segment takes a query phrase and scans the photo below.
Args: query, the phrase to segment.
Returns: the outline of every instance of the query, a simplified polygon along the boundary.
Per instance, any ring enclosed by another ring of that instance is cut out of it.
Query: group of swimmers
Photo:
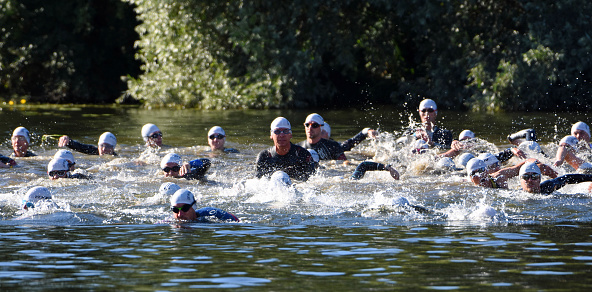
[[[518,175],[522,190],[533,193],[550,193],[566,185],[592,181],[592,165],[578,154],[591,148],[589,126],[582,121],[572,125],[571,134],[560,140],[553,166],[542,163],[530,154],[548,155],[541,151],[534,129],[527,129],[508,135],[508,140],[514,146],[497,153],[474,153],[470,142],[478,138],[471,130],[463,130],[457,139],[453,138],[452,132],[434,125],[439,111],[436,104],[432,99],[424,99],[420,104],[418,110],[422,126],[409,130],[397,142],[406,146],[416,155],[434,155],[438,163],[456,170],[463,168],[468,178],[474,185],[489,188],[508,188],[508,180]],[[366,128],[350,139],[339,143],[330,138],[331,128],[321,115],[314,113],[307,116],[303,123],[307,139],[297,144],[292,143],[292,125],[285,117],[278,117],[270,124],[270,137],[274,145],[258,154],[255,164],[255,177],[277,178],[289,186],[293,180],[305,181],[319,169],[321,160],[338,160],[347,162],[346,152],[368,138],[375,138],[379,134],[374,129]],[[170,196],[171,208],[176,219],[193,221],[199,218],[212,217],[222,220],[238,221],[237,217],[225,211],[211,207],[194,209],[196,202],[192,193],[185,189],[168,185],[164,190]],[[160,167],[166,177],[193,179],[203,179],[211,165],[208,158],[200,158],[186,162],[177,153],[168,153],[161,159]],[[106,131],[100,136],[97,146],[80,143],[67,136],[60,136],[58,147],[66,147],[75,151],[91,155],[115,155],[116,136]],[[47,173],[51,179],[68,178],[89,178],[81,173],[70,173],[76,168],[72,151],[60,149],[48,165]],[[30,142],[29,131],[19,126],[12,134],[13,153],[10,157],[0,156],[0,167],[12,167],[18,165],[13,158],[35,156],[27,147]],[[400,180],[399,172],[393,165],[367,160],[359,163],[350,179],[361,179],[367,171],[387,171],[394,180]],[[208,133],[208,142],[213,152],[238,153],[236,149],[224,147],[226,134],[220,126],[214,126]],[[146,146],[158,148],[162,146],[162,132],[155,124],[145,124],[141,131]],[[23,202],[25,209],[32,207],[37,199],[47,199],[50,194],[44,187],[33,187]],[[565,162],[578,172],[559,176],[553,167],[561,167]],[[513,157],[520,159],[518,163],[502,168],[501,164],[509,161]],[[543,175],[552,178],[541,182]]]

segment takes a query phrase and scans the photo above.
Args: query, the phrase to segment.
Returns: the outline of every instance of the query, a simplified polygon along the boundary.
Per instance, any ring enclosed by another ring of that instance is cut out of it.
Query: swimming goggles
[[[181,166],[174,166],[172,167],[167,167],[163,168],[163,171],[167,173],[172,171],[176,172],[180,171]]]
[[[51,171],[47,174],[51,177],[59,176],[61,177],[66,175],[67,171],[65,170],[58,170],[56,171]]]
[[[183,206],[179,207],[171,206],[171,210],[175,213],[179,213],[179,211],[188,212],[191,207],[197,202],[195,200],[193,203],[189,204],[184,204]]]
[[[216,139],[216,138],[220,140],[225,138],[225,135],[219,134],[213,134],[209,136],[209,139],[212,140]]]
[[[431,108],[425,108],[420,111],[424,113],[426,112],[433,113],[435,110]]]
[[[280,133],[286,134],[290,134],[292,133],[291,129],[283,129],[285,130],[275,129],[277,130],[273,130],[273,133],[277,135],[282,134]]]
[[[521,179],[525,180],[525,181],[530,179],[533,180],[537,180],[541,178],[541,175],[537,173],[533,173],[529,174],[525,174],[521,175]]]
[[[308,128],[310,127],[315,128],[319,128],[321,125],[317,123],[304,123],[304,126]]]
[[[156,139],[163,136],[162,133],[153,133],[153,134],[149,136],[149,138]]]

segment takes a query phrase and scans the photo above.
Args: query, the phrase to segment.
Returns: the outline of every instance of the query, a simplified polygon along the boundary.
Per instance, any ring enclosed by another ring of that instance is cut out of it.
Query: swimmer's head
[[[213,126],[209,131],[207,135],[208,135],[208,143],[211,148],[211,150],[224,150],[225,139],[226,135],[225,132],[222,127],[218,126]]]
[[[426,99],[422,100],[419,106],[419,111],[421,111],[425,109],[432,109],[433,111],[437,111],[437,106],[434,100],[430,99]]]
[[[173,163],[177,165],[181,165],[182,161],[182,158],[176,153],[169,153],[163,157],[160,164],[162,170],[163,169],[168,166],[166,165],[169,163]]]
[[[72,152],[68,150],[62,149],[60,150],[59,150],[55,153],[53,159],[59,158],[67,159],[70,170],[73,170],[74,166],[76,163]]]
[[[307,116],[304,123],[305,125],[311,123],[316,123],[321,126],[325,125],[324,124],[324,119],[319,114],[315,113],[314,113]]]
[[[569,135],[570,136],[566,136],[560,140],[559,145],[562,146],[567,146],[576,149],[577,145],[579,141],[578,140],[575,136]]]
[[[141,130],[141,134],[144,141],[148,141],[148,138],[149,140],[151,134],[156,133],[161,133],[160,129],[155,125],[151,123],[148,123],[143,126]]]
[[[463,130],[459,135],[459,141],[465,140],[468,139],[472,139],[476,137],[474,133],[470,130]]]
[[[524,152],[529,152],[538,154],[542,153],[542,150],[540,146],[537,142],[533,141],[525,141],[521,143],[520,143],[518,147],[518,149],[522,150]]]
[[[288,174],[283,171],[276,171],[271,175],[270,180],[271,182],[276,183],[283,185],[289,186],[293,183],[292,182]]]
[[[470,177],[474,176],[478,174],[486,171],[487,167],[486,163],[482,160],[478,158],[473,158],[468,161],[468,162],[466,166],[467,174]]]
[[[21,136],[30,144],[30,134],[28,130],[26,128],[22,127],[17,127],[13,132],[12,137],[16,137]]]
[[[171,182],[164,182],[166,183],[162,183],[159,189],[159,193],[163,195],[171,196],[172,195],[178,190],[182,188],[176,184]]]
[[[287,129],[291,130],[291,125],[289,121],[286,118],[282,117],[277,117],[277,118],[273,120],[270,127],[272,132],[277,129]]]
[[[571,135],[575,136],[578,140],[584,140],[588,142],[590,141],[590,130],[589,126],[585,123],[580,121],[572,125],[571,131]]]
[[[22,201],[23,203],[23,209],[27,210],[29,208],[34,208],[36,203],[43,200],[51,200],[52,198],[51,192],[45,187],[40,186],[36,186],[28,190]]]
[[[310,153],[312,157],[315,162],[319,162],[320,161],[320,157],[317,151],[313,149],[307,149]]]
[[[189,220],[194,220],[198,217],[193,207],[196,203],[193,193],[186,189],[179,189],[172,195],[170,201],[171,205],[171,209],[174,215],[174,219]]]
[[[500,163],[496,156],[490,153],[482,153],[477,157],[480,159],[487,165],[488,169],[494,169],[499,168],[500,164]]]
[[[456,160],[458,165],[463,165],[461,166],[466,167],[469,160],[476,157],[471,153],[464,153],[460,155],[459,155]]]
[[[322,130],[321,135],[322,133],[322,138],[329,139],[331,135],[331,129],[330,125],[326,122],[324,122],[324,124],[321,128]]]
[[[52,179],[64,178],[68,177],[68,175],[70,168],[68,160],[67,160],[63,158],[53,158],[48,164],[47,170],[48,176]]]
[[[104,132],[100,137],[98,143],[98,145],[99,155],[112,154],[114,153],[114,149],[117,143],[117,141],[115,135],[110,132]]]

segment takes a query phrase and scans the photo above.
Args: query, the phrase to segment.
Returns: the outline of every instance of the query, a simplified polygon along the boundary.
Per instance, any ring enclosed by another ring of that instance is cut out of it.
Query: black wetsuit
[[[210,168],[211,164],[210,160],[205,158],[198,158],[200,159],[196,159],[189,162],[190,166],[190,172],[184,175],[183,178],[190,180],[193,180],[202,179],[205,175],[208,169]]]
[[[359,144],[366,139],[368,135],[366,134],[362,131],[361,131],[353,137],[345,141],[340,143],[343,151],[350,151],[351,149]]]
[[[453,138],[452,132],[450,130],[442,129],[434,125],[433,130],[432,136],[432,140],[434,143],[434,147],[436,147],[442,149],[450,149]],[[416,129],[410,129],[407,133],[415,134]]]
[[[197,220],[201,222],[207,222],[211,221],[208,218],[214,217],[218,219],[218,220],[227,221],[239,222],[240,220],[234,215],[233,214],[223,210],[217,208],[211,207],[206,207],[196,210]]]
[[[305,181],[315,172],[315,166],[310,152],[300,146],[291,143],[290,151],[285,155],[279,155],[276,151],[275,146],[273,146],[268,149],[261,151],[258,155],[256,163],[256,177],[260,178],[264,176],[269,176],[274,172],[278,170],[286,172],[290,178]]]
[[[85,154],[94,155],[99,155],[99,150],[97,146],[92,145],[88,144],[84,144],[70,139],[67,145],[66,146],[71,149]],[[118,155],[115,152],[111,155],[116,156]]]
[[[364,161],[357,166],[354,172],[350,178],[353,179],[360,179],[365,175],[366,171],[376,171],[387,170],[385,165],[381,163],[374,162],[368,161]]]
[[[5,164],[13,166],[17,164],[15,160],[9,157],[5,156],[4,156],[0,154],[0,162]]]
[[[338,142],[322,138],[317,143],[311,144],[306,140],[299,143],[300,146],[306,149],[312,149],[316,151],[319,155],[319,160],[347,160],[341,145]]]
[[[592,181],[592,175],[586,174],[569,174],[545,181],[540,184],[540,193],[550,194],[556,190],[561,188],[567,184],[575,184],[579,183]]]
[[[91,179],[91,177],[87,175],[80,173],[74,173],[72,174],[68,174],[68,178],[75,179]]]

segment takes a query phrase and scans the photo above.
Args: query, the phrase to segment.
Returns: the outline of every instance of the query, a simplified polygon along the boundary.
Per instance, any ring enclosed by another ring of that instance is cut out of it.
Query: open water
[[[432,155],[416,156],[395,141],[417,115],[411,110],[388,108],[318,112],[332,125],[332,137],[339,142],[351,137],[366,126],[380,129],[379,139],[365,142],[346,154],[352,163],[321,162],[324,168],[307,182],[287,188],[254,178],[254,162],[258,152],[272,145],[269,135],[269,124],[276,116],[285,116],[292,122],[295,143],[305,139],[302,123],[310,111],[236,111],[150,110],[122,107],[20,107],[4,107],[0,112],[0,154],[9,155],[11,131],[23,125],[33,133],[31,150],[40,156],[18,159],[19,168],[0,169],[0,289],[137,290],[181,290],[211,288],[250,290],[372,290],[415,289],[450,290],[589,290],[592,259],[592,197],[586,184],[568,186],[551,195],[533,195],[518,190],[518,180],[510,181],[510,190],[491,190],[472,186],[461,171],[439,170]],[[557,141],[569,132],[570,125],[579,120],[590,123],[586,114],[519,113],[491,115],[440,111],[438,124],[458,134],[463,129],[472,129],[482,141],[474,148],[494,152],[508,147],[505,136],[523,128],[534,127],[545,152],[554,157]],[[118,137],[117,157],[99,157],[75,153],[78,169],[94,177],[90,180],[48,180],[45,167],[57,149],[57,141],[46,136],[66,134],[79,141],[94,144],[103,131],[111,131]],[[213,206],[232,212],[241,219],[241,223],[176,223],[171,220],[168,199],[158,194],[160,184],[169,180],[191,190],[198,197],[198,206]],[[158,166],[161,157],[174,150],[187,160],[207,156],[213,163],[205,181],[164,178]],[[366,159],[394,164],[403,176],[396,182],[385,172],[369,172],[361,181],[348,180],[357,163]],[[239,149],[241,154],[209,155],[206,136],[209,127],[220,124],[227,132],[227,146]],[[21,198],[28,189],[38,185],[50,188],[56,205],[42,205],[31,211],[20,210]],[[163,131],[165,147],[157,151],[145,150],[139,131],[144,123],[155,123]],[[395,204],[403,198],[432,212],[419,213],[407,206]],[[557,169],[561,174],[573,171],[566,167]],[[544,162],[551,163],[553,158],[540,156]]]

